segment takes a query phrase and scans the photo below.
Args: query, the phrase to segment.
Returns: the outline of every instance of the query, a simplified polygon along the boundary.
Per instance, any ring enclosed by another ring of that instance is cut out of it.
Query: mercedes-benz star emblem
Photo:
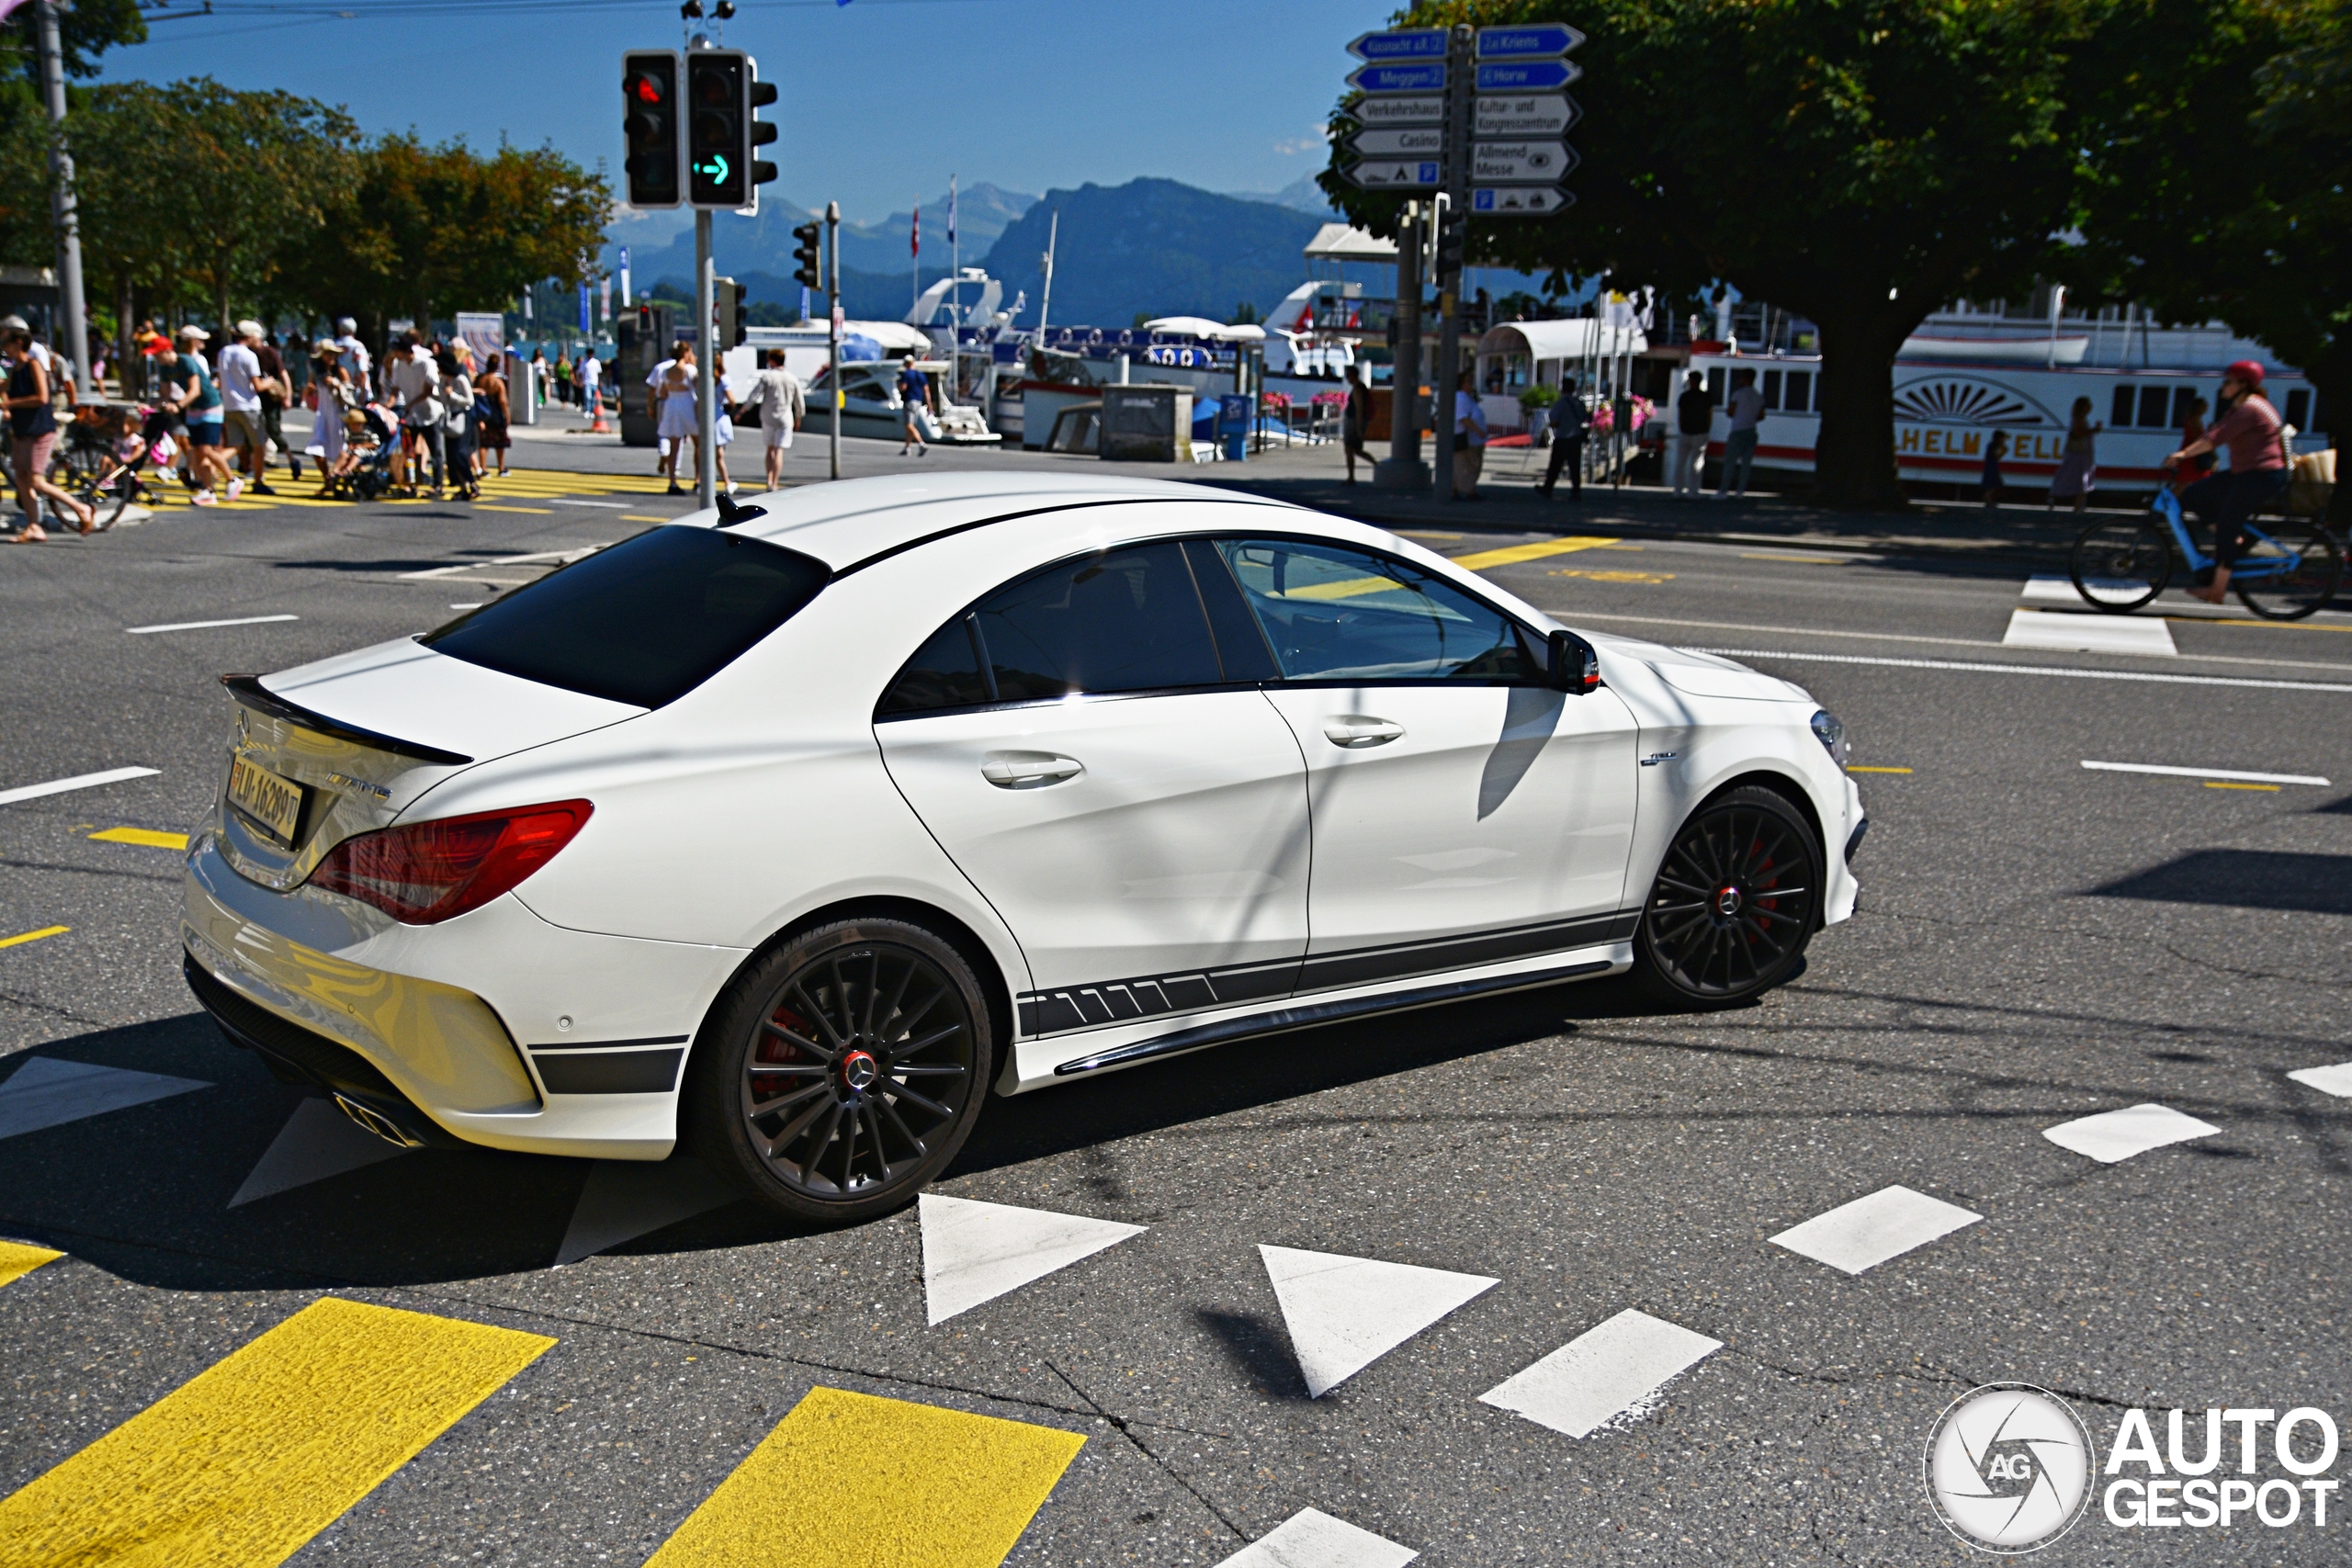
[[[879,1076],[877,1064],[870,1055],[862,1051],[854,1051],[842,1059],[841,1070],[843,1082],[852,1091],[862,1093],[872,1086]]]

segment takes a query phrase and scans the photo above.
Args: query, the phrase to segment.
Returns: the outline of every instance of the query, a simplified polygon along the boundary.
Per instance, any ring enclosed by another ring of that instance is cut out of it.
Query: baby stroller
[[[140,470],[151,461],[160,472],[178,456],[179,446],[172,434],[174,417],[169,412],[141,405],[90,404],[78,409],[55,457],[50,478],[93,509],[99,530],[111,526],[134,501],[159,505],[161,498]]]
[[[390,464],[398,438],[389,413],[373,403],[363,409],[349,409],[344,413],[345,448],[326,471],[321,495],[365,502],[378,500],[391,488]]]

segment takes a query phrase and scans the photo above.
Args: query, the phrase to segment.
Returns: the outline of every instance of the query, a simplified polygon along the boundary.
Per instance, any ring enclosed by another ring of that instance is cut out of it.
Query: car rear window
[[[528,680],[646,708],[664,705],[696,687],[808,604],[830,580],[829,569],[810,558],[763,541],[711,529],[664,525],[588,556],[434,631],[421,640],[438,652]]]

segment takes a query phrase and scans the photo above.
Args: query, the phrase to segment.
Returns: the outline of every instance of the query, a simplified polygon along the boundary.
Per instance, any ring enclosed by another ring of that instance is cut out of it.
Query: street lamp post
[[[91,382],[84,285],[73,162],[64,140],[63,125],[67,113],[56,0],[36,0],[38,50],[49,117],[52,127],[51,159],[54,177],[52,209],[59,254],[62,312],[62,337],[79,389],[95,398],[100,392]]]

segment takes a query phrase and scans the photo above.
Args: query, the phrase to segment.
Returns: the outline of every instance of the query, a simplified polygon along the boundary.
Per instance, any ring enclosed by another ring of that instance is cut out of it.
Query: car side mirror
[[[1547,678],[1553,686],[1568,694],[1582,696],[1600,688],[1600,679],[1596,650],[1587,640],[1568,631],[1553,631],[1548,639]]]

